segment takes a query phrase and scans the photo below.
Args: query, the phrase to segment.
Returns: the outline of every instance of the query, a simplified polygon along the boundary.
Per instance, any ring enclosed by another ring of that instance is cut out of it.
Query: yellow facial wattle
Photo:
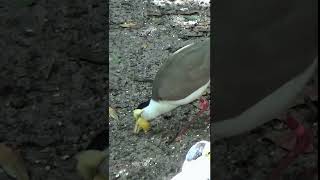
[[[137,121],[140,116],[141,118],[141,115],[143,111],[143,109],[135,109],[133,112],[134,119]]]

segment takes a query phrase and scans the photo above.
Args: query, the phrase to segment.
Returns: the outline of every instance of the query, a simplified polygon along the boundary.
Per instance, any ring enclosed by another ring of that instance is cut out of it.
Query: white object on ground
[[[184,161],[181,172],[175,176],[170,180],[210,180],[210,142],[208,141],[200,141],[193,145],[189,150]]]

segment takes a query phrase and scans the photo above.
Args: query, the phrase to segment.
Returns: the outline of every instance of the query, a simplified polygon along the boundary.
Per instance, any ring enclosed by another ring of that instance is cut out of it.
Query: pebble
[[[45,165],[45,170],[48,171],[52,168],[48,165],[46,167]]]
[[[61,157],[62,160],[66,160],[70,158],[70,156],[69,155],[65,155]]]
[[[83,141],[84,140],[88,140],[89,137],[85,134],[82,136]]]
[[[62,122],[60,121],[59,120],[57,124],[59,125],[57,126],[62,126]]]
[[[38,164],[42,161],[40,160],[35,160],[35,163]]]

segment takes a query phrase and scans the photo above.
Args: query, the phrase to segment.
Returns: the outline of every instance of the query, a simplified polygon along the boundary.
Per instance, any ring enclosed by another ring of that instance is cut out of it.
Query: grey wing
[[[210,49],[207,44],[200,44],[200,45],[188,48],[173,56],[169,58],[156,75],[153,86],[152,98],[156,100],[180,100],[186,97],[191,94],[202,86],[206,84],[210,79]]]

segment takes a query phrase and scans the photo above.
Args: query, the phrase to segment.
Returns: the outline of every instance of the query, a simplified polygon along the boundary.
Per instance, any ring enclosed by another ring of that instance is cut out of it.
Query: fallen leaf
[[[190,15],[192,16],[187,16],[184,18],[188,21],[195,21],[201,18],[197,15]]]
[[[145,49],[149,46],[147,44],[143,44],[142,47],[143,48]]]
[[[131,28],[136,26],[136,24],[132,22],[127,22],[120,24],[120,27],[125,28]]]
[[[109,107],[109,119],[110,117],[116,120],[118,120],[118,116],[116,112],[113,108]]]
[[[18,180],[29,180],[29,177],[24,161],[18,152],[15,151],[9,147],[4,143],[1,143],[0,146],[0,165],[3,170],[10,176],[17,179]]]

